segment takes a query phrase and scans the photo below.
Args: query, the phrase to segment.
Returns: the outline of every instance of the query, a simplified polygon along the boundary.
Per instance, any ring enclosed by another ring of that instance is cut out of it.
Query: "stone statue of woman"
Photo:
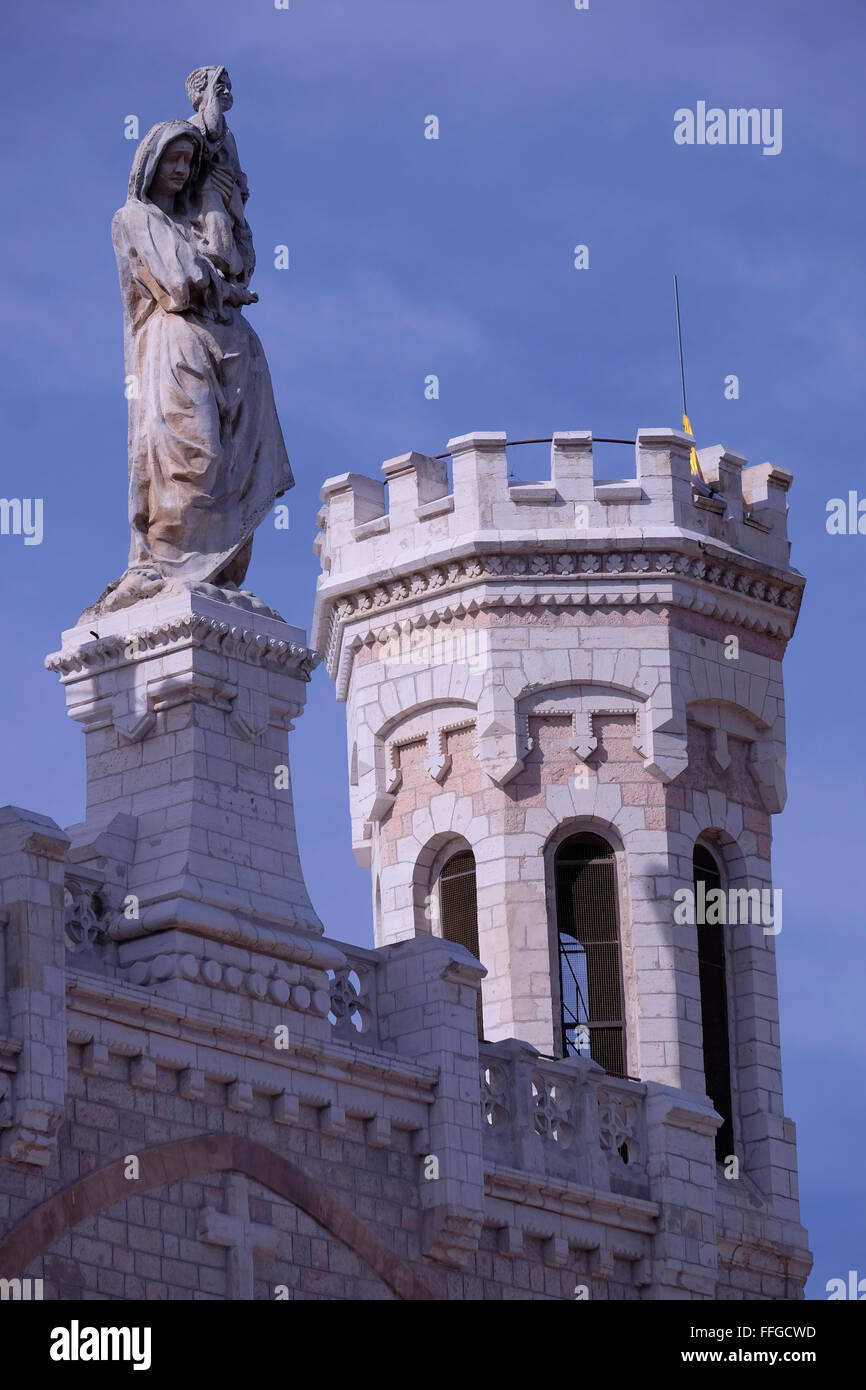
[[[198,181],[204,139],[198,128],[184,120],[172,120],[154,126],[140,142],[132,166],[127,201],[113,218],[112,237],[119,270],[124,311],[126,379],[129,402],[129,515],[131,538],[128,569],[82,617],[88,617],[199,583],[233,591],[242,583],[250,558],[253,531],[293,480],[276,411],[269,371],[260,341],[241,313],[242,306],[258,298],[243,283],[226,279],[211,259],[196,227],[199,212]]]

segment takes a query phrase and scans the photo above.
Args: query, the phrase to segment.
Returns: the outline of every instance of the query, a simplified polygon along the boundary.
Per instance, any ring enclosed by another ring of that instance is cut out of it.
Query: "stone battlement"
[[[447,460],[411,452],[386,461],[382,466],[383,481],[350,472],[327,479],[322,489],[321,533],[315,544],[326,576],[369,574],[387,566],[394,569],[417,555],[440,547],[453,553],[457,542],[473,532],[510,539],[581,538],[596,544],[605,537],[633,540],[684,532],[710,539],[774,566],[788,566],[787,496],[792,474],[770,463],[748,466],[745,457],[717,445],[697,451],[704,477],[719,495],[704,498],[692,486],[689,460],[693,437],[677,430],[643,428],[637,432],[635,477],[616,481],[595,480],[591,431],[556,432],[552,437],[550,479],[531,483],[510,480],[506,435],[502,432],[478,432],[449,440],[454,488],[449,492]]]
[[[552,440],[551,480],[532,484],[509,481],[504,433],[466,435],[450,442],[454,489],[449,493],[445,460],[410,453],[384,463],[390,509],[386,510],[385,483],[351,472],[326,480],[316,550],[321,560],[311,641],[337,682],[338,699],[346,698],[353,650],[403,633],[406,621],[427,626],[484,608],[541,603],[558,607],[671,605],[722,618],[725,622],[788,640],[793,630],[805,581],[789,563],[786,495],[792,475],[768,463],[746,468],[744,457],[717,446],[698,452],[705,479],[718,492],[708,497],[693,486],[690,465],[691,436],[670,429],[638,430],[635,479],[595,481],[590,432],[557,433]]]

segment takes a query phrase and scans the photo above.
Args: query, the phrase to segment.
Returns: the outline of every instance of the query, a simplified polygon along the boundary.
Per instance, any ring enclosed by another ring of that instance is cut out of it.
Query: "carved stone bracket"
[[[300,702],[277,702],[263,692],[251,691],[248,695],[248,701],[244,708],[233,707],[229,722],[234,730],[248,741],[255,742],[261,740],[270,724],[290,731],[294,728],[293,720],[299,716],[303,708]]]
[[[598,741],[593,732],[592,723],[592,714],[588,711],[573,711],[573,737],[569,745],[581,762],[585,762],[598,745]]]
[[[452,760],[446,751],[446,731],[442,727],[432,730],[427,739],[427,755],[424,765],[426,773],[437,782],[442,782],[450,769]]]
[[[760,740],[753,743],[750,758],[751,766],[758,783],[758,787],[765,810],[770,814],[777,814],[784,809],[787,796],[784,755],[778,748],[764,740]]]
[[[449,772],[452,760],[447,751],[447,735],[452,732],[471,727],[475,724],[475,717],[438,724],[433,716],[423,716],[423,722],[428,726],[420,730],[414,726],[410,729],[387,741],[387,794],[394,796],[402,785],[403,779],[400,763],[400,753],[404,748],[424,742],[425,746],[424,771],[434,780],[441,783]]]
[[[128,696],[132,709],[126,708],[126,701],[119,698],[114,700],[111,707],[111,721],[118,732],[125,741],[131,743],[140,742],[155,726],[157,717],[149,705],[146,690],[137,689]]]
[[[635,698],[629,703],[618,703],[605,697],[600,689],[576,686],[572,695],[552,694],[549,699],[543,690],[532,697],[521,699],[520,732],[526,751],[532,751],[534,741],[530,732],[530,717],[568,717],[572,722],[572,736],[568,746],[574,753],[580,764],[584,766],[599,744],[593,728],[593,719],[597,717],[626,716],[634,718],[636,730],[633,740],[633,747],[642,757],[646,757],[645,734],[646,706]]]
[[[713,730],[713,736],[712,757],[718,768],[723,771],[727,769],[731,761],[727,731],[719,727]]]
[[[426,1257],[451,1268],[470,1270],[474,1267],[475,1256],[483,1227],[483,1219],[478,1213],[451,1207],[438,1207],[425,1212],[422,1219],[422,1242]]]

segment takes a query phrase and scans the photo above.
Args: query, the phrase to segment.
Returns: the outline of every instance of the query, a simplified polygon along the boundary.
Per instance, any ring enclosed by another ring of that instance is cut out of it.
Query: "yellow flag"
[[[705,482],[699,463],[694,445],[690,449],[690,468],[692,474],[697,474],[701,481]],[[690,434],[694,434],[687,415],[683,413],[683,429]]]

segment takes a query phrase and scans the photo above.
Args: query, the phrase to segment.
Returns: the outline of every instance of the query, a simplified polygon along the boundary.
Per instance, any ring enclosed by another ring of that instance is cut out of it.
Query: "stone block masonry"
[[[770,884],[770,818],[784,804],[782,660],[804,581],[788,564],[784,498],[790,476],[719,449],[701,455],[725,502],[692,495],[686,435],[641,430],[635,480],[594,483],[588,433],[556,435],[549,483],[510,484],[501,434],[452,440],[453,490],[442,462],[407,454],[384,465],[390,509],[380,483],[350,473],[326,483],[315,634],[348,711],[352,835],[358,858],[371,867],[376,944],[362,949],[326,934],[305,888],[297,847],[288,743],[317,656],[302,633],[259,604],[210,586],[132,605],[68,632],[47,665],[61,677],[70,716],[84,728],[88,787],[85,818],[65,830],[32,810],[0,810],[0,1278],[43,1278],[46,1298],[118,1300],[787,1299],[800,1297],[810,1259],[797,1208],[794,1129],[783,1113],[773,938],[746,926],[729,950],[735,1143],[742,1175],[729,1183],[715,1159],[719,1115],[705,1092],[695,937],[671,921],[673,891],[690,877],[694,843],[712,843],[732,885]],[[627,1061],[623,1076],[561,1046],[552,862],[574,828],[593,828],[612,844],[618,878]],[[446,935],[432,907],[442,866],[456,847],[474,856],[480,959]]]
[[[597,482],[588,430],[553,434],[549,480],[528,484],[511,480],[505,434],[477,433],[450,440],[452,485],[443,461],[411,452],[383,463],[384,484],[350,471],[325,482],[317,548],[322,566],[312,628],[347,713],[352,838],[357,860],[370,868],[377,945],[443,934],[439,873],[455,854],[469,855],[474,871],[474,923],[483,967],[483,1032],[491,1043],[517,1039],[548,1056],[563,1057],[562,990],[558,967],[556,860],[560,846],[582,830],[601,836],[611,848],[616,872],[627,1074],[695,1099],[707,1090],[696,930],[674,921],[674,894],[692,879],[695,845],[711,845],[731,890],[770,889],[771,817],[785,806],[785,730],[782,659],[796,621],[804,580],[789,563],[786,516],[791,474],[770,464],[747,467],[744,457],[720,446],[699,453],[711,497],[692,488],[688,436],[667,428],[638,430],[634,478]],[[794,1205],[793,1127],[783,1116],[773,940],[758,924],[741,924],[726,946],[736,1154],[753,1186],[740,1215],[758,1189],[799,1250],[806,1244]],[[696,1255],[689,1275],[695,1294],[707,1284]],[[722,1177],[726,1215],[739,1209]]]

